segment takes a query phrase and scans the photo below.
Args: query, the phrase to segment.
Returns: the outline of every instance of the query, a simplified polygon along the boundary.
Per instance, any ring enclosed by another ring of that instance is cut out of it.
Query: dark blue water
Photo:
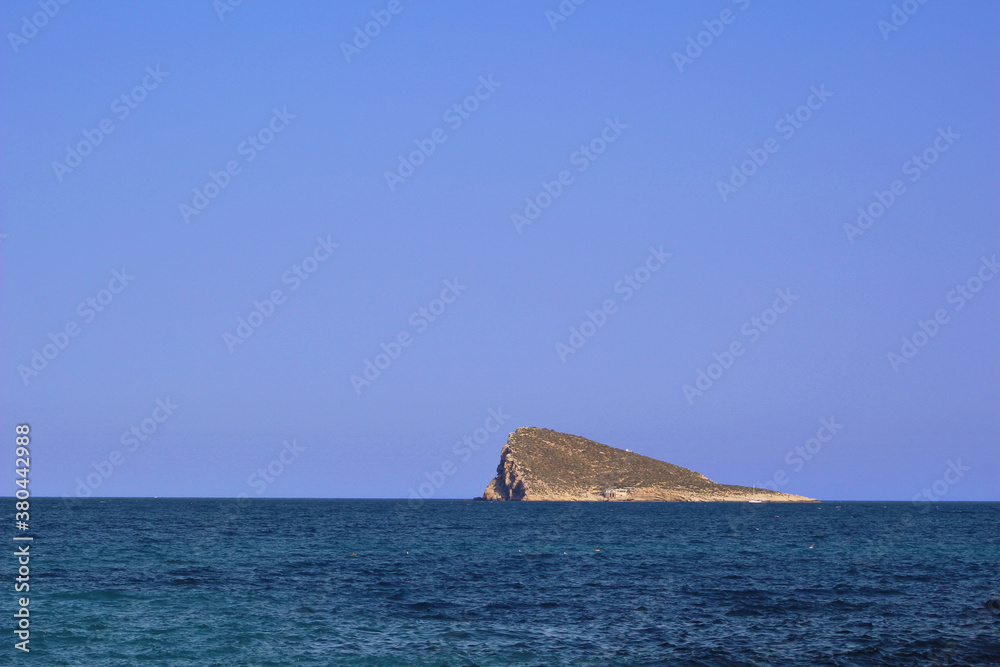
[[[1000,503],[835,503],[810,504],[504,503],[432,500],[415,509],[405,501],[251,501],[119,499],[89,500],[72,509],[59,500],[32,500],[32,653],[17,660],[46,666],[239,665],[1000,665],[1000,611],[988,601],[1000,599]],[[2,656],[14,654],[9,630]]]

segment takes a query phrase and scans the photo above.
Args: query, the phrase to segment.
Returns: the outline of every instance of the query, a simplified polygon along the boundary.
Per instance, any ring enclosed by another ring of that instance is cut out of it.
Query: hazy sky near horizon
[[[911,499],[925,488],[944,500],[1000,500],[998,217],[1000,6],[993,2],[661,3],[562,2],[502,2],[225,3],[55,3],[18,1],[3,5],[2,209],[0,263],[3,428],[13,453],[14,424],[32,425],[32,493],[55,496],[405,497],[422,488],[434,499],[479,496],[494,474],[507,433],[523,425],[554,428],[692,468],[719,482],[762,486],[825,499]]]

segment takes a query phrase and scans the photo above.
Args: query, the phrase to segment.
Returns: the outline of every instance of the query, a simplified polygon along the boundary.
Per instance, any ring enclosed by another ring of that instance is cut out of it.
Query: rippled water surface
[[[428,501],[415,508],[406,501],[322,500],[255,500],[243,505],[221,500],[91,499],[73,508],[58,500],[38,499],[32,507],[32,663],[49,666],[226,665],[1000,665],[1000,616],[990,600],[1000,600],[1000,503],[944,503],[940,504],[824,502],[819,504],[531,503]]]

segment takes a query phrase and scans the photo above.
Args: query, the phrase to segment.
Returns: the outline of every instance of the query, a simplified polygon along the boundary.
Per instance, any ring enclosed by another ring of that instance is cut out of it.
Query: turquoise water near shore
[[[58,499],[32,499],[31,654],[22,661],[49,666],[233,665],[1000,665],[1000,610],[988,601],[1000,599],[1000,503],[886,503],[826,502],[817,504],[673,503],[497,503],[464,501],[314,500],[86,499],[73,507]],[[15,653],[9,619],[7,656]]]

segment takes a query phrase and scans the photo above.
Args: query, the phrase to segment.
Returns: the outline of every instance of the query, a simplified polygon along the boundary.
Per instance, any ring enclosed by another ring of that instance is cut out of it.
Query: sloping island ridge
[[[730,501],[819,502],[811,498],[768,490],[732,485],[719,484],[692,470],[579,437],[541,428],[521,427],[511,434],[502,449],[496,477],[489,483],[483,495],[483,500],[560,501]]]

